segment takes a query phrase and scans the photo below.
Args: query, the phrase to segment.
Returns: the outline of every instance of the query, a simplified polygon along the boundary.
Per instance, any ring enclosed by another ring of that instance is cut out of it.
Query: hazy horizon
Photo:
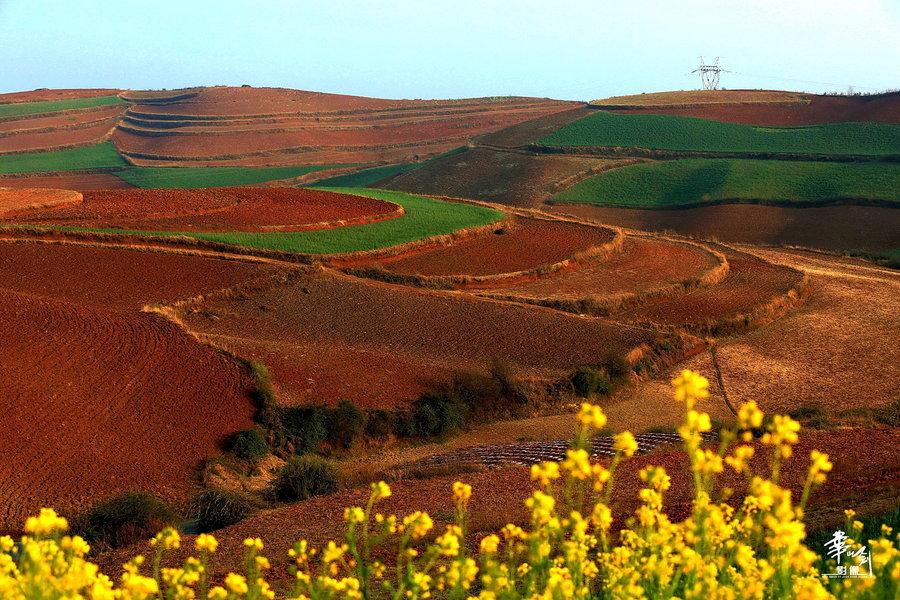
[[[95,88],[152,89],[244,84],[388,98],[448,98],[516,95],[585,100],[623,94],[698,88],[699,78],[691,74],[701,54],[708,60],[722,56],[722,88],[783,89],[817,92],[880,91],[900,87],[900,1],[862,0],[851,4],[836,0],[744,0],[657,2],[638,0],[627,5],[581,0],[548,5],[541,2],[463,1],[445,5],[410,1],[356,3],[345,0],[326,3],[274,1],[263,4],[242,1],[178,3],[160,0],[147,12],[107,0],[84,4],[59,1],[0,0],[0,38],[4,56],[0,93],[43,88]]]

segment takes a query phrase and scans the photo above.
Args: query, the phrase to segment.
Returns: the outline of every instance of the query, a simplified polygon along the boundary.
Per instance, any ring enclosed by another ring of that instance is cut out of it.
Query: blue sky
[[[862,91],[900,87],[900,0],[560,0],[324,1],[154,0],[143,2],[96,0],[0,0],[0,92],[49,87],[171,88],[215,84],[274,86],[393,98],[441,98],[516,94],[588,100],[618,94],[698,87],[698,80],[690,73],[701,54],[710,59],[720,54],[724,66],[735,72],[723,75],[723,86],[844,92],[850,84]]]

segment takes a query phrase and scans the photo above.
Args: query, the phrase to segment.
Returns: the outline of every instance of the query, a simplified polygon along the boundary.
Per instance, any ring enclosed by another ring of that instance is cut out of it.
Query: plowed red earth
[[[557,112],[513,125],[498,131],[479,136],[475,141],[480,144],[508,148],[514,148],[528,145],[572,122],[591,114],[594,110],[582,105],[574,108]]]
[[[107,173],[59,173],[50,175],[30,176],[0,177],[0,187],[19,188],[49,188],[82,191],[104,189],[128,189],[132,186],[114,175]]]
[[[649,322],[667,325],[703,325],[746,314],[758,307],[765,305],[777,297],[786,293],[800,282],[803,274],[788,268],[772,264],[745,253],[718,247],[727,257],[730,267],[729,273],[722,282],[712,286],[694,288],[682,294],[653,298],[640,306],[625,310],[620,316],[625,319],[637,322]]]
[[[360,112],[365,111],[414,108],[423,109],[498,104],[502,103],[491,99],[437,100],[395,100],[323,93],[281,88],[254,88],[216,87],[198,89],[193,97],[175,103],[158,105],[140,105],[139,112],[169,115],[210,116],[240,116],[249,115],[330,112],[334,113],[351,111]],[[523,99],[511,97],[510,101]]]
[[[501,226],[492,233],[487,233],[461,240],[450,245],[415,252],[396,258],[387,259],[378,263],[390,271],[407,274],[436,275],[489,275],[526,270],[563,261],[575,254],[611,241],[615,235],[611,229],[560,221],[519,217]]]
[[[295,148],[330,147],[385,146],[442,140],[465,140],[474,135],[503,127],[515,121],[530,118],[546,112],[546,108],[539,108],[530,112],[514,111],[510,114],[500,110],[483,113],[463,114],[454,119],[419,122],[410,121],[402,124],[369,126],[352,129],[302,129],[291,131],[248,130],[233,132],[227,130],[187,135],[169,134],[146,136],[122,129],[116,132],[114,140],[118,147],[127,153],[153,154],[162,156],[202,158]]]
[[[394,406],[414,399],[436,379],[443,379],[448,369],[463,368],[485,371],[493,358],[504,360],[518,371],[537,376],[557,376],[577,366],[596,362],[611,351],[624,353],[653,337],[647,330],[617,325],[601,319],[584,318],[545,309],[391,285],[350,277],[322,270],[287,283],[245,293],[239,298],[209,300],[182,310],[180,315],[189,327],[242,354],[249,353],[272,365],[273,375],[287,402],[296,403],[350,399],[364,406]]]
[[[900,481],[900,465],[895,449],[900,440],[897,430],[850,429],[825,432],[805,431],[792,459],[785,462],[780,483],[791,489],[795,500],[799,497],[806,475],[810,449],[820,449],[830,454],[835,465],[826,483],[811,496],[807,518],[819,526],[843,523],[844,516],[836,507],[855,507],[863,513],[869,512],[859,503],[875,492],[886,495],[890,503]],[[507,467],[485,472],[393,482],[391,497],[379,503],[379,511],[388,514],[406,515],[416,510],[427,511],[435,520],[435,532],[442,532],[453,512],[452,485],[455,480],[472,484],[473,494],[469,509],[469,533],[475,538],[498,531],[507,521],[527,525],[528,512],[523,503],[534,488],[526,468]],[[287,552],[298,539],[306,539],[319,548],[329,540],[342,540],[344,531],[343,513],[344,507],[364,505],[371,491],[366,487],[354,489],[263,512],[240,523],[215,532],[220,545],[212,577],[219,578],[242,567],[243,539],[261,537],[266,543],[265,553],[274,566],[273,579],[287,580]],[[672,478],[672,485],[665,498],[666,512],[676,519],[684,518],[689,512],[693,494],[684,454],[674,449],[667,449],[623,461],[617,469],[612,505],[614,512],[613,530],[618,530],[637,507],[637,494],[642,485],[637,473],[647,465],[663,466]],[[146,554],[149,548],[143,545],[103,555],[99,561],[115,572],[125,560],[138,553]],[[729,471],[720,483],[737,489],[734,504],[742,497],[747,482]],[[189,537],[169,559],[172,565],[180,565],[193,546]],[[761,450],[753,466],[756,472],[767,472]]]
[[[20,132],[44,129],[63,129],[81,126],[100,121],[105,121],[121,115],[124,111],[124,105],[120,104],[53,114],[39,117],[0,121],[0,132]],[[0,141],[0,147],[4,147],[4,143]]]
[[[480,199],[514,206],[535,207],[554,194],[582,179],[607,168],[618,165],[620,161],[560,155],[533,155],[517,152],[506,152],[483,148],[471,148],[465,152],[435,159],[414,170],[396,177],[382,187],[416,193],[447,195],[456,197]]]
[[[369,198],[300,188],[259,187],[255,188],[225,188],[194,190],[106,190],[85,192],[83,204],[59,208],[38,209],[15,214],[15,221],[37,224],[167,231],[284,231],[325,228],[344,224],[369,222],[400,216],[399,207],[388,202]]]
[[[628,235],[621,251],[605,259],[593,260],[539,279],[506,286],[500,281],[495,287],[498,293],[531,298],[562,298],[566,299],[603,298],[626,294],[636,294],[656,289],[697,277],[718,264],[714,256],[695,246],[650,238],[641,238]]]
[[[4,153],[23,152],[56,149],[72,146],[85,145],[102,140],[111,131],[115,124],[115,120],[108,120],[84,128],[68,129],[63,129],[41,132],[24,132],[0,138],[0,154]]]
[[[29,91],[16,92],[4,94],[0,94],[0,103],[32,102],[41,101],[104,96],[117,94],[121,90],[115,89],[40,89]]]
[[[277,268],[266,264],[241,262],[195,256],[117,248],[24,241],[0,242],[0,288],[43,297],[65,300],[80,305],[136,311],[146,304],[172,302],[236,285],[241,282],[270,274]]]
[[[520,98],[449,100],[386,100],[267,88],[205,88],[188,98],[166,104],[140,104],[129,110],[127,122],[115,133],[114,140],[120,150],[138,160],[170,163],[198,161],[234,164],[275,164],[301,153],[305,163],[339,159],[345,162],[408,160],[461,145],[472,136],[568,108],[570,103],[542,99]]]
[[[201,257],[65,244],[20,241],[0,243],[0,352],[4,362],[0,374],[0,409],[6,434],[0,438],[0,531],[18,529],[26,516],[49,504],[70,511],[115,493],[140,489],[178,500],[190,493],[194,470],[202,459],[219,453],[224,437],[251,424],[253,409],[247,377],[233,360],[201,343],[161,316],[138,311],[146,303],[176,301],[273,273],[274,266]]]
[[[608,208],[585,205],[558,205],[546,207],[549,212],[574,215],[603,223],[650,231],[673,231],[689,236],[733,242],[775,245],[783,244],[842,251],[853,250],[880,251],[900,247],[900,211],[892,208],[864,206],[834,206],[799,208],[737,204],[673,210],[647,210]]]
[[[0,218],[2,218],[36,209],[42,209],[82,203],[82,195],[78,192],[69,190],[47,189],[27,189],[23,190],[0,188]]]
[[[67,511],[104,496],[137,489],[175,496],[188,493],[191,474],[203,458],[216,454],[225,435],[250,425],[253,412],[247,380],[235,362],[200,343],[160,316],[92,308],[0,289],[0,352],[4,358],[0,376],[0,404],[5,434],[0,437],[0,530],[14,530],[41,507],[51,505]]]
[[[615,112],[631,113],[645,113],[688,116],[721,121],[748,124],[774,126],[795,126],[839,122],[870,121],[886,123],[900,123],[900,94],[895,93],[871,97],[819,96],[814,95],[808,96],[810,103],[766,104],[755,103],[739,104],[712,103],[698,106],[682,107],[642,107],[638,109],[620,110]]]

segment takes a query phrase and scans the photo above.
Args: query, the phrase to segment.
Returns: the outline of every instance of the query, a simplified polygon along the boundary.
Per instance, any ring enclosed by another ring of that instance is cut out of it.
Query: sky
[[[699,78],[691,73],[703,55],[708,61],[721,55],[723,87],[847,92],[849,85],[861,92],[900,88],[900,0],[451,0],[435,1],[295,0],[156,0],[140,3],[104,0],[0,0],[0,93],[38,88],[98,87],[154,89],[212,85],[272,86],[389,98],[445,98],[517,95],[586,100],[624,94],[699,87]]]

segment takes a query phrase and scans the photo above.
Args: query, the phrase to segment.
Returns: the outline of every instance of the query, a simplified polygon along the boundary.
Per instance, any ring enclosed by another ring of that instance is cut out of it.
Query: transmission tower
[[[717,56],[713,64],[706,64],[702,56],[700,58],[700,66],[690,73],[699,73],[701,80],[703,90],[715,90],[719,88],[720,73],[728,71],[720,66],[720,58]]]

